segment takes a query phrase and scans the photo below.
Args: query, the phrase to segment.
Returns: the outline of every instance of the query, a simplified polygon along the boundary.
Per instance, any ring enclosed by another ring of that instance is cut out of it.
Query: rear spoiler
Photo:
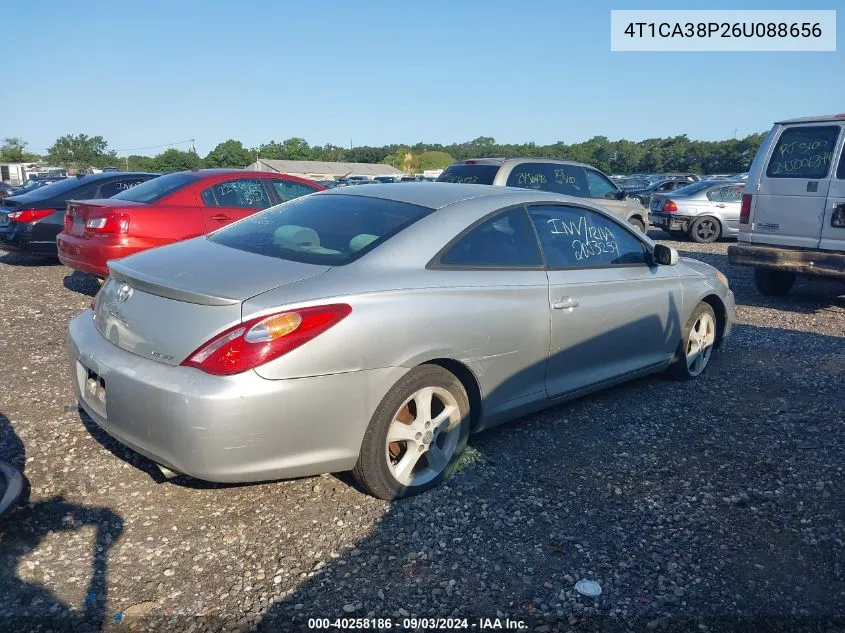
[[[107,262],[110,274],[114,278],[127,283],[140,290],[159,296],[179,301],[210,306],[225,306],[241,304],[241,299],[193,291],[174,285],[172,281],[159,279],[139,273],[117,260]]]

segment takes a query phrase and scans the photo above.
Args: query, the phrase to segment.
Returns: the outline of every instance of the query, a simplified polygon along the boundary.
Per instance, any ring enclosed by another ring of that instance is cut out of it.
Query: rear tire
[[[392,500],[418,494],[438,485],[453,472],[467,441],[470,428],[470,407],[468,395],[461,381],[453,374],[440,366],[425,364],[412,369],[391,388],[378,406],[365,433],[357,462],[352,472],[359,484],[370,494],[381,499]]]
[[[712,243],[719,239],[722,231],[720,222],[716,218],[709,216],[702,216],[694,220],[691,225],[689,231],[689,236],[695,243]]]
[[[760,293],[766,296],[784,296],[789,293],[796,280],[796,274],[788,271],[783,271],[761,268],[756,268],[754,275],[755,284]]]
[[[704,372],[709,363],[718,334],[717,328],[718,324],[714,309],[707,302],[699,302],[683,329],[681,339],[672,362],[667,370],[667,376],[676,380],[689,380],[699,376]]]
[[[641,233],[645,233],[646,231],[644,222],[637,218],[633,217],[628,220],[629,225],[633,226],[637,231]]]

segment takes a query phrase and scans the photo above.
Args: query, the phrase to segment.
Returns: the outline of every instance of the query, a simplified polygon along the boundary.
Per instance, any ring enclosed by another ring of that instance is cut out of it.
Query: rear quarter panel
[[[207,232],[201,210],[196,206],[184,206],[151,204],[144,208],[139,209],[131,208],[131,217],[128,238],[143,238],[150,243],[162,245],[202,235]]]

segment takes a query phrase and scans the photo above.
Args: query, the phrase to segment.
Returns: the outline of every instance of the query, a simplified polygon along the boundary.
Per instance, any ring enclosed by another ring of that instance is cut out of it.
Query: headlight
[[[716,271],[716,275],[718,279],[725,287],[725,288],[729,288],[729,283],[727,277],[720,271]]]

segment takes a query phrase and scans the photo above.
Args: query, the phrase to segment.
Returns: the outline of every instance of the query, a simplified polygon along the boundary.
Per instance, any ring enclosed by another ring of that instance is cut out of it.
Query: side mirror
[[[660,265],[668,265],[672,266],[676,265],[679,259],[679,255],[676,249],[659,243],[655,245],[653,252],[653,258],[654,262]]]
[[[623,200],[627,197],[627,193],[623,190],[618,190],[620,191],[617,191],[614,197],[618,200]]]

